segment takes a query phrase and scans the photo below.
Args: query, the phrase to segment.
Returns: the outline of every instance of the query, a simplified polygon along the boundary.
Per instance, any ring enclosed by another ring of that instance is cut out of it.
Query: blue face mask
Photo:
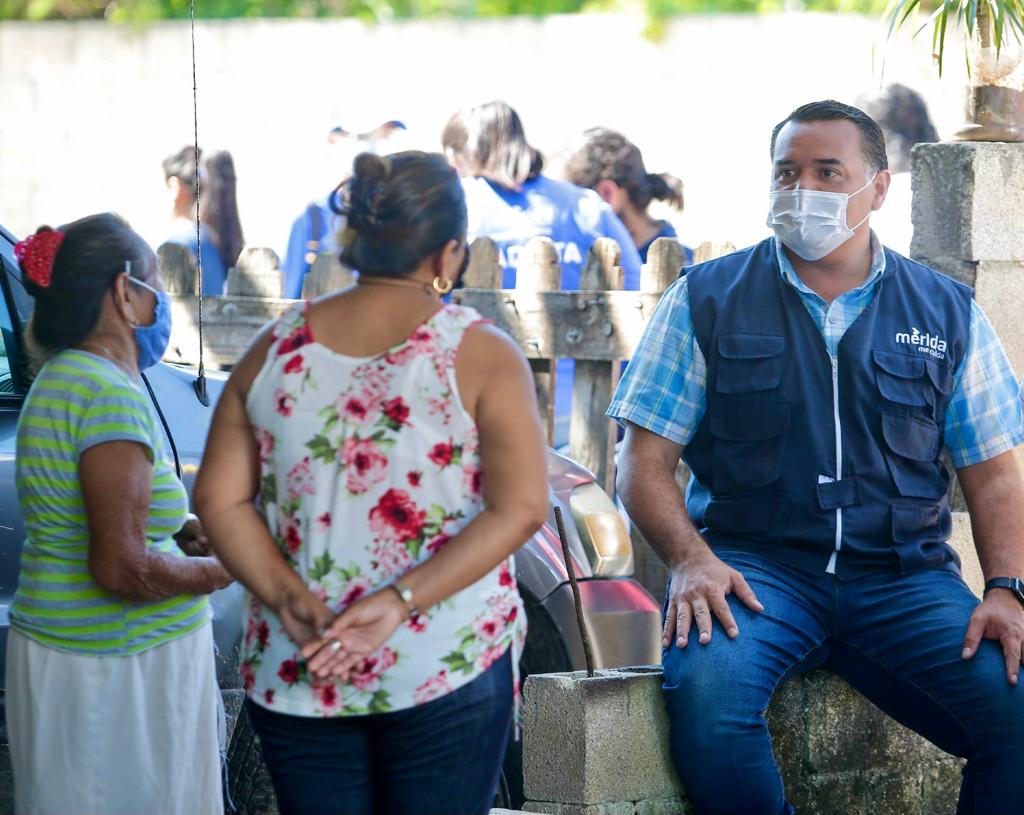
[[[166,292],[158,291],[139,279],[129,276],[131,282],[147,289],[154,294],[157,302],[154,313],[154,321],[149,325],[139,325],[134,327],[134,332],[139,354],[138,362],[140,370],[148,369],[161,360],[168,346],[171,332],[172,321],[169,298]]]

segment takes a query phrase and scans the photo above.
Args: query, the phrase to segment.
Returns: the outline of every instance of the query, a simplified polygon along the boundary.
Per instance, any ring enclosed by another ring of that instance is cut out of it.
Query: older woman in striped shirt
[[[18,815],[187,815],[222,812],[217,730],[218,700],[207,594],[231,582],[215,557],[186,557],[173,540],[187,518],[187,493],[168,462],[163,435],[141,388],[140,371],[160,360],[171,328],[168,304],[157,276],[155,254],[121,218],[107,214],[85,218],[55,230],[44,228],[15,247],[26,288],[36,301],[27,340],[46,358],[24,403],[18,428],[16,482],[27,534],[17,590],[11,607],[6,676],[7,715]]]

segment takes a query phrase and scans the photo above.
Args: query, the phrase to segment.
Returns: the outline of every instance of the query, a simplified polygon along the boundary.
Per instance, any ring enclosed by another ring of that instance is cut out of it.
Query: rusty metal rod
[[[565,530],[561,507],[555,506],[554,510],[558,532],[566,568],[573,595],[578,626],[580,632],[588,677],[594,677],[594,666],[592,650],[589,634],[586,627],[579,588]]]

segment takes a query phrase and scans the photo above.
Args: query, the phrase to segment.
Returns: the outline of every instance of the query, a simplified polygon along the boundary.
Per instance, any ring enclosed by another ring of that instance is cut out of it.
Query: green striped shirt
[[[24,634],[57,649],[95,655],[126,655],[138,653],[196,630],[210,618],[207,597],[184,595],[157,602],[132,601],[109,593],[94,582],[88,570],[89,531],[78,471],[78,461],[84,450],[109,441],[133,441],[143,445],[153,463],[150,510],[146,530],[147,547],[184,558],[171,536],[184,524],[188,501],[186,491],[169,463],[163,435],[149,401],[135,381],[119,367],[101,357],[69,349],[48,360],[36,378],[21,410],[17,436],[16,485],[27,536],[22,555],[18,585],[10,610],[11,624]]]

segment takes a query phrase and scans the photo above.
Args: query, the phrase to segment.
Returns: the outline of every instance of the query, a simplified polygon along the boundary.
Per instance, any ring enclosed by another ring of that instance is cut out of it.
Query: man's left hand
[[[963,658],[970,659],[976,653],[982,639],[998,640],[1002,646],[1005,658],[1007,678],[1011,685],[1017,685],[1022,658],[1022,646],[1024,646],[1024,609],[1012,593],[1003,589],[992,589],[980,605],[976,607],[971,616],[964,641]]]

